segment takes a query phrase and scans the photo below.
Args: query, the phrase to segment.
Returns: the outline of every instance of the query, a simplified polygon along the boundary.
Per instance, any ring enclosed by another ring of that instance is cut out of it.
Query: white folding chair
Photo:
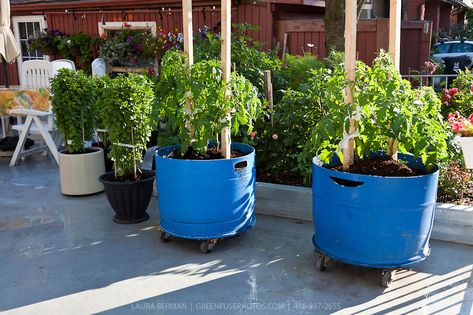
[[[70,69],[76,71],[76,68],[74,62],[70,60],[66,59],[59,59],[51,62],[52,72],[52,77],[55,77],[57,74],[59,69],[64,68]]]
[[[12,129],[17,130],[19,134],[19,140],[16,147],[9,165],[11,166],[17,165],[19,158],[39,151],[48,152],[44,149],[49,149],[58,164],[58,154],[57,145],[51,136],[57,134],[56,126],[55,128],[51,103],[47,111],[42,111],[25,108],[18,108],[10,110],[10,114],[17,115],[18,124],[12,126]],[[22,63],[22,69],[20,81],[23,88],[28,89],[49,88],[52,75],[52,64],[48,61],[38,60],[28,61]],[[25,150],[24,145],[28,134],[38,135],[42,137],[42,142],[40,146]],[[26,117],[25,123],[22,123],[22,117]]]
[[[101,77],[106,75],[106,67],[105,62],[103,58],[97,58],[92,62],[91,66],[92,70],[92,75],[95,77]]]

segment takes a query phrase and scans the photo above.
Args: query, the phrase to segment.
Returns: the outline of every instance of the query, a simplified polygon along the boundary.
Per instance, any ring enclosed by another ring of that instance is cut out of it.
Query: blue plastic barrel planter
[[[156,178],[160,213],[161,241],[167,241],[170,236],[182,238],[202,240],[201,249],[205,254],[211,252],[217,240],[241,234],[252,227],[255,223],[254,211],[255,207],[255,180],[256,176],[255,161],[255,150],[251,146],[238,143],[232,143],[232,149],[247,154],[237,158],[213,160],[190,160],[166,158],[166,156],[180,146],[172,146],[159,149],[156,153]]]
[[[387,177],[357,174],[335,171],[322,166],[318,159],[314,157],[312,165],[313,214],[315,229],[313,242],[319,254],[317,263],[320,270],[324,271],[328,258],[353,265],[384,269],[382,280],[383,286],[389,286],[394,276],[394,269],[412,265],[425,259],[430,253],[429,239],[431,234],[435,210],[439,170],[435,168],[427,175],[408,177]],[[425,169],[421,162],[410,155],[399,154],[399,159],[407,162],[410,167],[417,169]]]

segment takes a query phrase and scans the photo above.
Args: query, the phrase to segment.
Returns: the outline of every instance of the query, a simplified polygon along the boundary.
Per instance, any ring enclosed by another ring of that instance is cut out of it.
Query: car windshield
[[[432,52],[434,54],[441,54],[448,53],[451,44],[441,43],[443,44],[438,44],[433,47]]]

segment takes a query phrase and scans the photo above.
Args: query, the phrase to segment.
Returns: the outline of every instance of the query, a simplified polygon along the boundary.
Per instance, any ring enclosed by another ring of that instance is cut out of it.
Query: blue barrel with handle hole
[[[244,154],[243,156],[229,159],[205,160],[191,160],[166,158],[172,151],[179,148],[179,146],[172,146],[159,149],[156,153],[156,177],[158,197],[158,204],[160,212],[160,225],[163,231],[180,238],[205,240],[223,238],[240,234],[251,228],[255,223],[254,211],[255,207],[255,186],[256,180],[255,157],[255,150],[251,146],[239,143],[232,143],[232,150],[236,150]]]
[[[412,265],[425,259],[430,253],[429,239],[431,234],[434,218],[439,171],[437,166],[425,175],[408,177],[389,177],[366,175],[336,171],[325,167],[318,159],[314,157],[312,165],[313,214],[315,231],[313,242],[319,252],[338,261],[354,265],[375,268],[397,268]],[[407,162],[410,167],[421,170],[426,170],[420,159],[415,160],[412,155],[399,154],[399,159]],[[333,165],[340,164],[337,160]]]

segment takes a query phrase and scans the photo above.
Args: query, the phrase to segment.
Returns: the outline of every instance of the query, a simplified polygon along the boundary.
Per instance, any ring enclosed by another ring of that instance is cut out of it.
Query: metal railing
[[[459,74],[408,74],[406,75],[402,75],[403,78],[408,80],[414,86],[432,86],[436,89],[448,88],[449,84],[453,81],[453,79],[459,76]]]

